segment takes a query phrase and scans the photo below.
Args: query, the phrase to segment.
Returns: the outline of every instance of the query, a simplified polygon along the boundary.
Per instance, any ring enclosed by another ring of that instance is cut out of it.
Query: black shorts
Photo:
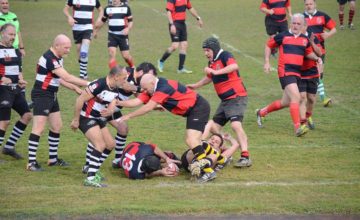
[[[210,111],[210,106],[207,100],[202,97],[199,94],[196,102],[194,106],[188,113],[186,116],[187,117],[186,128],[186,129],[190,129],[197,130],[203,132],[207,123],[209,119]]]
[[[280,77],[279,79],[281,86],[282,89],[284,90],[286,86],[290,84],[295,83],[299,86],[301,78],[293,75],[290,76],[288,76]]]
[[[174,36],[170,31],[171,24],[170,26],[169,24],[169,31],[172,43],[173,42],[178,42],[187,41],[187,30],[186,23],[184,22],[175,21],[174,24],[176,28],[176,33]]]
[[[223,101],[220,103],[214,116],[213,117],[214,122],[222,126],[224,126],[229,120],[232,121],[238,121],[242,122],[247,105],[247,100],[248,100],[247,96],[241,97],[239,96],[235,98]]]
[[[26,113],[30,112],[28,105],[23,92],[22,92],[20,87],[16,86],[10,87],[12,86],[0,86],[0,121],[7,121],[11,119],[11,109],[13,109],[21,116],[22,116]]]
[[[311,78],[309,79],[301,79],[299,86],[299,91],[301,92],[305,92],[311,94],[316,94],[317,92],[317,88],[319,83],[319,79],[317,78]]]
[[[33,102],[33,112],[34,116],[38,115],[47,116],[52,113],[61,111],[60,110],[60,109],[57,97],[57,93],[41,90],[33,89],[31,93],[31,98]]]
[[[73,30],[73,37],[76,45],[77,44],[81,44],[83,39],[86,39],[91,40],[93,35],[93,30],[76,31]]]
[[[119,47],[120,51],[126,51],[130,49],[128,36],[118,35],[113,34],[109,33],[108,36],[108,47]]]
[[[269,36],[277,34],[288,30],[288,25],[286,20],[282,22],[277,22],[273,20],[273,19],[268,16],[266,16],[265,19],[265,23],[266,31]]]
[[[83,133],[84,134],[91,128],[97,126],[101,127],[99,128],[101,129],[105,127],[107,123],[106,118],[105,120],[99,119],[88,118],[83,116],[80,116],[79,124],[79,128]]]
[[[341,5],[347,4],[345,3],[352,1],[356,1],[354,0],[337,0],[337,2]]]

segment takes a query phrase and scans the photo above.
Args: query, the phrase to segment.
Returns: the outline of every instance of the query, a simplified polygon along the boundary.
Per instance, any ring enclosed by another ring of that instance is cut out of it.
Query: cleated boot
[[[308,120],[308,126],[310,130],[314,130],[315,129],[315,125],[313,120],[312,117],[310,117],[306,120]]]
[[[23,157],[19,154],[17,153],[15,149],[11,149],[3,147],[5,148],[2,149],[2,153],[6,155],[8,155],[18,160],[23,159]]]
[[[188,70],[184,67],[185,68],[180,69],[182,70],[177,70],[177,73],[181,74],[185,73],[189,74],[187,73],[191,73],[194,71]]]
[[[242,157],[234,164],[234,167],[240,168],[249,167],[252,165],[252,162],[250,158]]]
[[[157,66],[160,73],[164,72],[163,71],[164,66],[164,62],[161,62],[159,59],[158,61],[158,66]]]
[[[261,128],[263,127],[263,123],[264,117],[263,118],[260,114],[260,110],[262,109],[256,109],[256,114],[258,127]]]
[[[325,97],[323,101],[323,106],[325,107],[329,107],[330,106],[332,102],[331,98]]]
[[[213,172],[207,173],[206,172],[197,179],[197,182],[200,183],[204,183],[212,180],[216,178],[216,173],[214,170]]]
[[[303,124],[305,125],[302,125],[297,129],[295,133],[296,137],[300,137],[307,133],[309,131],[309,127],[308,129],[307,125]]]
[[[94,178],[95,179],[90,180],[86,178],[84,181],[84,186],[94,187],[96,188],[100,188],[107,187],[107,185],[101,183],[98,179]]]
[[[59,159],[58,157],[57,161],[53,162],[48,162],[48,166],[58,166],[65,167],[70,166],[70,164],[66,162],[62,159]]]
[[[43,170],[40,165],[39,165],[37,161],[33,162],[28,164],[26,169],[29,171],[33,171],[37,172],[39,171],[43,171]]]

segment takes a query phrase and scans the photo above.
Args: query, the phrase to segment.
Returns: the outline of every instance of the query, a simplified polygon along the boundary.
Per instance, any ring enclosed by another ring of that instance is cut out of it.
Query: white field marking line
[[[306,149],[324,149],[328,148],[345,149],[351,149],[360,148],[360,146],[323,146],[318,145],[314,146],[309,145],[309,146],[302,145],[298,146],[294,145],[261,145],[255,145],[250,147],[253,149],[270,149],[274,148],[279,149],[277,148],[286,149],[299,149],[297,148]]]
[[[253,60],[253,61],[261,66],[263,66],[264,63],[260,60],[248,54],[243,52],[237,48],[228,43],[224,42],[225,41],[220,41],[220,37],[217,35],[213,33],[210,35],[218,39],[220,42],[221,43],[231,50],[242,55],[246,58]],[[142,6],[148,8],[156,13],[161,16],[167,16],[166,13],[162,13],[156,9],[149,7],[149,6],[142,3],[141,4]],[[199,30],[204,30],[202,29],[196,25],[191,24],[191,25]],[[276,69],[272,67],[271,66],[271,71],[276,71]],[[203,31],[202,33],[204,33]]]
[[[303,186],[330,186],[353,185],[360,185],[360,180],[346,181],[308,181],[286,182],[277,182],[259,181],[255,181],[241,182],[237,181],[225,182],[217,183],[216,180],[208,183],[202,184],[196,183],[189,180],[189,182],[163,182],[158,184],[152,185],[144,185],[140,187],[147,188],[164,188],[193,187],[194,185],[204,187],[212,186],[219,187],[261,187],[276,186],[280,187]],[[68,188],[70,187],[74,189],[84,189],[89,188],[78,184],[76,185],[60,185],[54,186],[38,185],[34,186],[14,187],[8,187],[5,189],[11,191],[24,190],[36,190],[57,189],[55,190]],[[131,187],[131,183],[129,180],[129,184],[124,185],[124,183],[118,184],[116,185],[110,182],[106,188],[111,188],[122,189],[125,187]],[[139,187],[139,185],[134,185],[134,187]]]

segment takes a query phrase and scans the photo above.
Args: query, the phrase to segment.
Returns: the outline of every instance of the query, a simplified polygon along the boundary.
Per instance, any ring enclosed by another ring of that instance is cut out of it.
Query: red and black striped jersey
[[[322,52],[325,53],[325,49],[324,40],[321,36],[321,35],[326,29],[330,30],[336,27],[336,22],[329,16],[325,13],[320,11],[314,11],[316,12],[312,15],[311,15],[304,11],[304,15],[308,26],[307,30],[313,33],[314,33],[319,40],[323,49]]]
[[[106,81],[106,77],[92,81],[88,86],[88,89],[94,97],[86,102],[85,102],[83,106],[80,114],[85,117],[88,118],[102,118],[100,113],[103,109],[107,108],[108,104],[118,97],[118,89],[112,89],[107,85]]]
[[[6,47],[2,45],[0,45],[0,76],[10,78],[13,84],[17,84],[19,80],[19,73],[22,72],[22,63],[21,54],[19,50],[20,49],[16,49],[13,47]]]
[[[117,35],[124,35],[122,30],[126,28],[128,24],[128,20],[132,20],[132,14],[129,6],[125,4],[123,4],[119,6],[109,6],[105,7],[104,11],[104,15],[102,19],[103,22],[106,22],[108,20],[109,33]]]
[[[151,100],[161,105],[166,109],[172,113],[176,115],[186,116],[188,112],[196,103],[198,94],[194,91],[186,87],[178,82],[174,80],[168,80],[164,78],[159,78],[156,86],[155,91],[152,96],[151,96],[144,92],[140,94],[137,98],[139,98],[143,103],[147,103],[150,99]]]
[[[304,61],[301,70],[301,77],[302,79],[319,78],[320,76],[317,66],[317,62],[308,58],[304,57]],[[319,41],[316,35],[314,41],[317,46],[321,48],[320,42]],[[311,35],[308,31],[307,34],[308,38]]]
[[[166,10],[170,11],[172,16],[172,20],[175,21],[185,21],[186,19],[186,9],[191,9],[192,7],[190,0],[167,0]]]
[[[218,75],[209,74],[206,76],[213,81],[214,87],[217,93],[218,97],[222,100],[226,100],[235,98],[239,96],[247,96],[247,92],[242,80],[240,74],[238,70],[232,72],[224,74]],[[209,67],[215,70],[223,69],[227,66],[232,64],[236,64],[236,61],[231,53],[227,51],[220,50],[213,62],[209,62]]]
[[[272,38],[268,40],[267,44],[270,48],[274,48],[279,47],[278,73],[278,76],[281,77],[293,75],[300,77],[301,75],[301,68],[303,64],[304,57],[309,54],[313,51],[308,38],[303,34],[296,36],[289,31],[286,31],[276,35]]]
[[[277,22],[282,22],[286,20],[286,10],[289,6],[290,8],[290,0],[262,0],[262,2],[260,6],[260,8],[272,9],[274,12],[275,13],[271,15],[269,14],[265,15],[268,16],[272,19]]]
[[[37,66],[37,73],[35,82],[34,87],[36,89],[44,90],[52,92],[57,92],[60,85],[60,77],[53,73],[53,70],[64,67],[63,66],[63,59],[61,58],[56,57],[52,51],[48,50],[40,57]]]
[[[73,30],[77,31],[92,30],[93,28],[93,21],[94,11],[95,7],[98,8],[101,6],[99,0],[67,0],[67,4],[68,6],[73,8],[73,17],[76,21],[72,28]]]
[[[156,145],[152,144],[148,144],[141,142],[132,142],[126,146],[123,152],[123,155],[121,159],[121,164],[126,176],[130,179],[145,179],[146,175],[145,173],[146,172],[141,169],[142,163],[144,158],[148,156],[155,155],[154,152]]]

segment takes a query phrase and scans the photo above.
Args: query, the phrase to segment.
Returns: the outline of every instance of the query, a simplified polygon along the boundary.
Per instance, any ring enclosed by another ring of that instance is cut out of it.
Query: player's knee
[[[84,43],[81,45],[80,52],[80,60],[84,62],[87,62],[88,61],[89,45],[88,43]]]
[[[32,120],[33,116],[31,112],[29,112],[25,113],[21,118],[21,120],[24,124],[28,125],[27,124]]]
[[[124,136],[128,134],[129,128],[128,130],[128,125],[126,123],[122,123],[117,126],[117,131],[120,135],[124,135]]]

